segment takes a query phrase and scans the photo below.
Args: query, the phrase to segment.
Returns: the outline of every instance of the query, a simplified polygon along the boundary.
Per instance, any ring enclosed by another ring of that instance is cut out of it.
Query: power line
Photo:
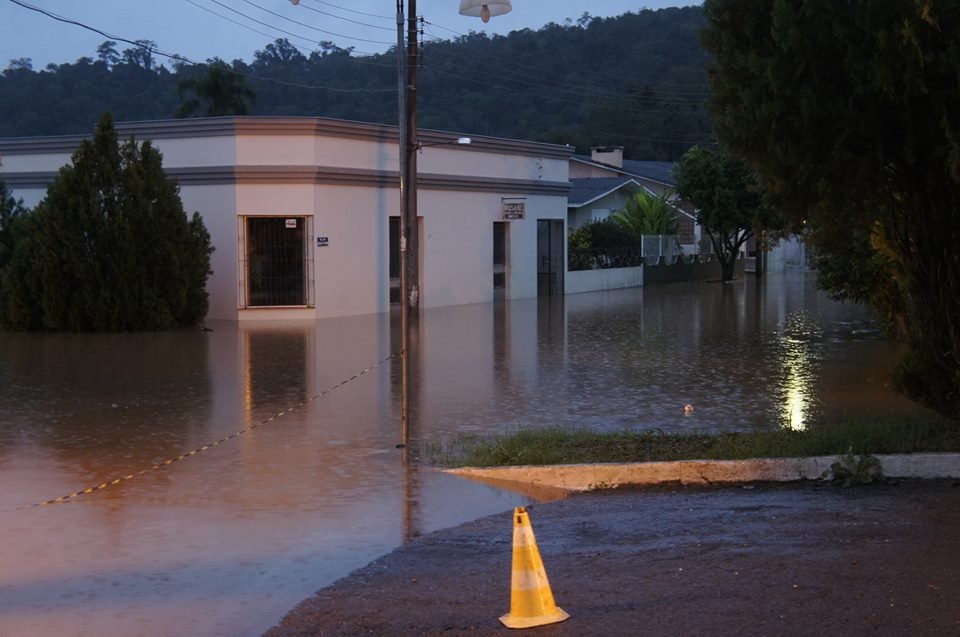
[[[288,17],[264,7],[249,0],[242,0],[243,2],[272,15],[307,28],[320,32],[345,38],[360,41],[381,44],[391,44],[391,42],[386,42],[353,37],[324,30]],[[346,19],[344,20],[365,26],[391,31],[391,29]],[[314,9],[310,9],[321,13],[325,13]],[[324,14],[328,16],[333,14]]]
[[[385,27],[355,20],[317,9],[306,4],[301,4],[302,8],[324,15],[355,24],[368,27],[392,32],[395,31],[395,27]]]
[[[309,38],[290,32],[275,25],[269,24],[246,14],[218,0],[209,0],[212,2],[251,21],[291,36],[310,41]],[[291,21],[321,33],[351,40],[379,44],[384,44],[389,45],[394,43],[349,36],[317,28],[288,18],[283,18]],[[275,15],[280,15],[256,5],[253,5],[262,10],[266,11]],[[243,0],[251,4],[249,0]]]
[[[186,2],[219,18],[253,32],[264,36],[273,40],[277,39],[277,35],[263,32],[249,25],[215,11],[192,0],[183,0]],[[308,56],[313,52],[313,49],[306,49],[291,42],[290,44],[296,48],[302,53]],[[312,46],[316,44],[315,40],[299,36],[292,36],[297,39],[309,42]],[[360,55],[372,56],[376,54],[351,49],[351,51]],[[374,63],[366,63],[378,66],[388,66]]]
[[[208,68],[208,64],[195,61],[181,55],[164,51],[153,45],[144,44],[145,40],[137,41],[115,35],[73,19],[67,18],[20,0],[8,0],[21,7],[44,15],[56,21],[79,27],[98,34],[108,39],[127,43],[136,47],[172,60],[190,65]],[[345,93],[394,93],[397,88],[379,89],[349,89],[318,85],[311,85],[295,82],[291,82],[269,77],[239,72],[229,67],[227,71],[234,75],[248,79],[258,80],[285,86]]]
[[[127,43],[137,47],[146,49],[152,53],[156,53],[162,56],[174,59],[181,59],[180,55],[164,52],[154,46],[146,46],[142,43],[147,40],[136,41],[113,35],[75,20],[67,18],[19,0],[8,0],[11,2],[26,9],[40,13],[57,21],[68,24],[74,25],[98,34],[111,40],[115,40]]]
[[[275,35],[263,32],[241,22],[220,14],[209,8],[199,4],[193,0],[183,0],[194,6],[215,16],[228,21],[234,24],[258,34],[262,35],[268,38],[275,38]]]
[[[386,16],[359,11],[321,0],[313,0],[320,4],[343,10],[356,14],[387,20],[394,20],[396,16]]]

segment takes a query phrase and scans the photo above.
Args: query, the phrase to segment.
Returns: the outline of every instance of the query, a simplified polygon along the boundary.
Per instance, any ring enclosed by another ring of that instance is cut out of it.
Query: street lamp
[[[489,1],[487,0],[461,0],[460,7],[460,14],[473,17],[480,17],[484,23],[487,23],[491,17],[501,15],[509,12],[512,8],[510,0]]]

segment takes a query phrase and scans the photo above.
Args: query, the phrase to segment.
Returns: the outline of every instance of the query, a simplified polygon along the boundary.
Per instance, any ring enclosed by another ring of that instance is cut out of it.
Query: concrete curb
[[[828,479],[832,476],[831,465],[843,461],[843,456],[817,456],[819,457],[736,460],[693,460],[668,462],[618,463],[449,469],[448,473],[507,488],[513,485],[524,491],[530,487],[562,489],[568,491],[583,491],[627,485],[650,485],[668,482],[678,482],[687,484],[754,482],[762,481],[779,482]],[[881,465],[884,477],[932,479],[960,478],[960,453],[923,453],[922,454],[874,455]]]

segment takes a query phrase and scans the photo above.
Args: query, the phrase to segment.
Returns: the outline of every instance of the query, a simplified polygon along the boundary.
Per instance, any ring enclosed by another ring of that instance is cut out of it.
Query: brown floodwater
[[[758,287],[751,279],[730,284],[678,284],[547,299],[426,310],[412,341],[410,448],[400,452],[400,383],[398,322],[385,315],[305,322],[209,323],[210,331],[100,335],[0,334],[0,635],[258,635],[307,595],[413,537],[528,502],[527,497],[434,472],[420,457],[425,444],[465,433],[505,432],[524,426],[571,425],[600,429],[727,430],[798,426],[844,414],[915,414],[923,411],[895,394],[889,379],[899,348],[883,340],[866,309],[832,301],[814,288],[812,275],[792,272]],[[33,505],[116,480],[120,482],[52,505]],[[372,366],[366,373],[332,390],[339,383]]]

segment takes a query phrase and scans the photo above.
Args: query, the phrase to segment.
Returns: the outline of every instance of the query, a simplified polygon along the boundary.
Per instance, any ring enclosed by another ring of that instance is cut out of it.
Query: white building
[[[178,182],[185,210],[201,212],[216,249],[212,257],[209,319],[316,318],[387,312],[399,278],[399,231],[398,148],[396,127],[321,118],[228,117],[126,123],[116,125],[120,136],[152,141],[163,155],[165,171]],[[563,292],[570,147],[476,136],[470,145],[454,145],[456,134],[420,130],[418,163],[421,303],[430,307],[492,301],[496,295],[517,298]],[[68,163],[83,136],[0,139],[0,175],[14,195],[31,207],[41,200],[60,167]]]

